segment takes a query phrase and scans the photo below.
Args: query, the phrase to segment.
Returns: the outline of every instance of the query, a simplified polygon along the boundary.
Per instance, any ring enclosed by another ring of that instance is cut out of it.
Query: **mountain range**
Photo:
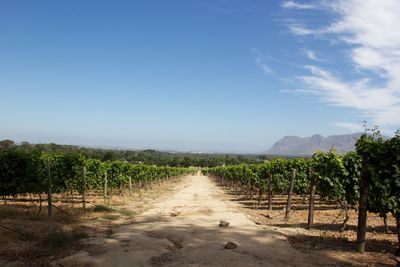
[[[354,150],[356,142],[363,133],[353,133],[355,134],[335,135],[325,137],[319,134],[314,135],[310,137],[286,136],[281,139],[275,143],[270,149],[266,151],[266,154],[279,155],[309,155],[313,154],[316,150],[327,151],[334,147],[338,153],[345,153]]]

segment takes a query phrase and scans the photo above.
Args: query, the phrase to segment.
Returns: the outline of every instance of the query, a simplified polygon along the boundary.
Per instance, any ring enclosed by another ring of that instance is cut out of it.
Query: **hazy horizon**
[[[361,132],[363,121],[367,121],[370,128],[377,124],[385,135],[392,135],[400,126],[400,33],[397,28],[400,23],[400,2],[394,0],[380,1],[268,1],[208,0],[199,2],[177,1],[160,2],[118,1],[24,1],[5,1],[0,3],[0,96],[0,139],[11,139],[19,142],[72,144],[85,146],[208,152],[255,153],[267,150],[274,142],[287,135],[308,136],[320,133],[324,136]]]
[[[121,140],[113,145],[111,140],[107,145],[98,145],[95,140],[87,140],[76,138],[65,138],[65,142],[59,142],[54,138],[47,138],[51,141],[31,140],[22,139],[2,138],[0,136],[0,140],[5,139],[10,139],[20,145],[23,142],[27,142],[33,144],[45,144],[54,143],[58,145],[72,145],[91,148],[109,149],[132,150],[154,150],[166,152],[197,153],[226,154],[268,154],[268,150],[278,141],[283,138],[289,136],[283,136],[279,140],[275,140],[275,141],[271,146],[258,151],[244,150],[221,150],[198,148],[192,147],[194,148],[189,149],[185,147],[179,148],[179,146],[165,147],[156,147],[151,145],[139,147],[135,147],[127,145],[120,145]],[[310,136],[295,136],[301,138],[312,137]],[[358,133],[349,133],[352,134],[360,134]],[[322,137],[328,137],[327,135]],[[103,142],[108,142],[103,140]]]

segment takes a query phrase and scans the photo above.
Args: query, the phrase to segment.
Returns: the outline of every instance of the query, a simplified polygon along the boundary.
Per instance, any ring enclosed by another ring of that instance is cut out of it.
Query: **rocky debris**
[[[255,224],[258,225],[262,225],[262,223],[258,221],[255,221]]]
[[[179,212],[171,212],[170,215],[171,217],[175,217],[179,215],[181,213]]]
[[[220,220],[219,225],[221,227],[228,227],[230,224],[228,221],[224,220]]]
[[[227,242],[224,246],[225,249],[235,249],[237,248],[237,244],[233,242],[229,242],[231,241]]]

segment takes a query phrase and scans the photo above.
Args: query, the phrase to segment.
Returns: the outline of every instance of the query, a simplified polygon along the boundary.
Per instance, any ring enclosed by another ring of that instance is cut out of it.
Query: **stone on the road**
[[[230,241],[226,243],[224,247],[226,249],[235,249],[237,248],[237,244],[233,242],[230,242]]]
[[[220,220],[219,225],[221,227],[228,227],[230,224],[228,221],[224,220]]]

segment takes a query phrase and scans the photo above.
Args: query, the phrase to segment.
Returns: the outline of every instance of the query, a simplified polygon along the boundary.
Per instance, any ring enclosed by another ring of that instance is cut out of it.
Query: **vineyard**
[[[367,212],[378,213],[383,220],[386,229],[388,229],[387,220],[389,214],[393,215],[397,223],[397,232],[400,243],[400,133],[391,139],[385,141],[377,132],[372,135],[363,135],[356,144],[356,152],[351,152],[344,155],[339,155],[333,150],[326,152],[316,152],[311,159],[275,159],[262,164],[245,164],[233,166],[219,167],[204,169],[203,173],[217,178],[218,182],[230,188],[234,192],[244,192],[250,200],[256,197],[259,207],[266,194],[268,210],[274,210],[273,195],[287,194],[286,204],[284,215],[286,220],[290,219],[293,194],[304,196],[308,194],[308,218],[307,229],[312,228],[314,223],[314,206],[316,195],[328,203],[335,203],[343,210],[344,216],[340,232],[345,230],[350,217],[350,209],[358,210],[357,245],[357,252],[365,252],[367,220]]]
[[[114,253],[131,253],[138,257],[137,265],[143,264],[140,257],[141,249],[147,242],[150,249],[145,251],[150,254],[143,262],[155,266],[170,260],[171,255],[179,255],[177,263],[187,263],[193,250],[205,254],[198,256],[205,265],[209,264],[207,254],[223,249],[220,244],[228,238],[243,244],[248,258],[242,258],[244,266],[250,261],[255,267],[274,256],[277,263],[293,254],[299,240],[287,238],[291,243],[284,243],[284,249],[274,250],[274,246],[263,245],[260,251],[260,244],[269,244],[275,239],[266,235],[258,226],[274,226],[272,236],[294,223],[296,227],[305,216],[304,231],[323,229],[312,242],[311,249],[328,237],[327,232],[332,224],[338,222],[337,232],[347,236],[353,232],[357,235],[351,249],[360,252],[369,251],[367,244],[377,240],[368,238],[368,223],[382,223],[382,229],[392,237],[396,234],[400,238],[400,167],[400,133],[389,139],[384,139],[377,133],[370,135],[364,135],[357,141],[356,151],[341,155],[333,149],[327,152],[316,152],[311,158],[276,158],[256,163],[247,163],[201,168],[201,176],[198,168],[159,166],[134,163],[123,160],[102,160],[90,158],[76,151],[63,153],[13,147],[0,150],[0,194],[4,204],[0,208],[0,228],[3,233],[0,246],[0,265],[2,257],[13,260],[24,258],[25,263],[47,264],[53,260],[49,255],[55,255],[57,260],[79,251],[54,252],[47,247],[79,248],[82,237],[92,237],[97,245],[93,248],[88,245],[90,257],[83,260],[96,261],[97,253],[101,253],[103,267],[114,262]],[[249,205],[251,221],[228,204],[238,200]],[[228,217],[233,226],[224,231],[215,228],[215,222]],[[169,253],[154,258],[154,251],[164,251],[165,239],[173,245],[167,245]],[[221,264],[232,259],[229,253],[213,259]],[[305,267],[318,259],[300,255]],[[78,256],[64,266],[80,265]],[[317,264],[324,265],[334,260],[325,259]],[[30,254],[35,248],[40,261]],[[47,215],[42,210],[42,206],[47,207]],[[123,262],[121,266],[129,266],[130,262]],[[122,246],[113,246],[114,242],[119,242]],[[3,244],[13,244],[13,249]],[[183,248],[187,242],[192,245]],[[188,252],[178,254],[180,250]]]
[[[87,196],[89,191],[102,195],[105,201],[113,194],[121,195],[127,192],[132,192],[133,188],[146,189],[150,187],[155,183],[160,183],[165,180],[192,172],[194,170],[189,168],[167,167],[162,167],[139,164],[133,164],[122,161],[109,161],[103,162],[96,159],[89,159],[78,153],[55,154],[53,153],[42,153],[35,151],[24,151],[20,149],[9,149],[0,151],[0,194],[6,204],[8,196],[22,196],[35,194],[39,196],[40,202],[40,210],[42,205],[42,195],[46,195],[48,204],[48,216],[51,217],[54,205],[52,201],[53,194],[61,194],[68,193],[72,202],[74,198],[74,193],[81,196],[82,208],[86,208],[87,201]]]

